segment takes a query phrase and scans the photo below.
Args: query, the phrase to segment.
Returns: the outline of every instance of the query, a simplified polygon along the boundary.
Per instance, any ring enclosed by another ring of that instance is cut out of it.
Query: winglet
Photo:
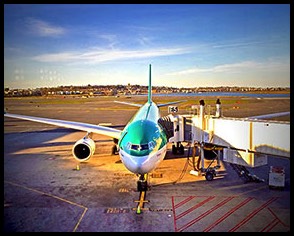
[[[148,94],[148,103],[152,103],[152,93],[151,78],[151,64],[149,64],[149,79]]]

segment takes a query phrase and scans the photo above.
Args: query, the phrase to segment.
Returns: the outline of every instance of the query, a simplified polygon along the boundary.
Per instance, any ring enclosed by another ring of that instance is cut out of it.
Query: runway
[[[189,144],[185,142],[185,155],[173,157],[169,154],[155,171],[149,174],[148,178],[150,186],[146,196],[145,210],[138,214],[133,209],[139,196],[136,187],[137,176],[128,171],[120,161],[118,155],[111,155],[112,140],[105,136],[94,134],[93,138],[96,144],[96,151],[93,157],[86,163],[77,163],[72,156],[71,150],[74,143],[85,135],[84,133],[37,123],[9,118],[4,118],[4,232],[290,232],[290,160],[268,156],[268,165],[256,168],[248,168],[252,173],[264,180],[264,182],[244,182],[228,163],[221,162],[221,167],[215,179],[211,181],[206,181],[204,176],[196,176],[189,173],[193,168],[188,161]],[[29,103],[24,103],[28,106],[9,107],[10,110],[23,110],[22,114],[35,115],[41,110],[42,116],[48,115],[54,118],[76,120],[84,121],[88,117],[89,123],[110,122],[116,125],[125,123],[135,110],[117,110],[122,118],[118,121],[110,109],[103,110],[103,116],[95,114],[96,116],[85,115],[84,110],[80,109],[83,104],[77,105],[71,110],[69,106],[47,104],[40,108]],[[285,170],[285,187],[281,189],[270,189],[268,185],[269,166],[283,166]]]

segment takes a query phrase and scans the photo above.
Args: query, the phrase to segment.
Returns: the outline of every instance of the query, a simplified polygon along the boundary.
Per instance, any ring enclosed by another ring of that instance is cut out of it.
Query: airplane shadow
[[[72,147],[78,139],[73,141],[69,141],[49,142],[62,137],[71,133],[78,132],[84,132],[82,131],[74,130],[66,128],[53,128],[55,129],[42,130],[19,132],[4,133],[4,149],[6,153],[17,152],[27,148],[26,143],[28,139],[30,143],[30,148],[54,147],[56,147],[56,150],[61,146],[71,145]],[[100,139],[96,140],[94,135],[93,140],[97,143],[113,143],[113,139]],[[15,145],[8,145],[8,143],[15,143]],[[83,138],[83,135],[79,138]]]

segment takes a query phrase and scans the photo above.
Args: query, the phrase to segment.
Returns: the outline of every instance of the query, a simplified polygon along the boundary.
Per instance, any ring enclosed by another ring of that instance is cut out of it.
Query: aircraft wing
[[[246,118],[255,119],[266,119],[276,117],[290,115],[290,112],[281,112],[277,113],[274,113],[262,115],[254,116],[250,117],[246,117]]]
[[[176,101],[162,104],[157,104],[158,107],[161,107],[170,105],[179,103],[187,101],[188,100],[183,100],[179,101]]]
[[[70,121],[54,119],[45,118],[28,116],[24,115],[13,114],[5,113],[4,116],[7,117],[21,119],[26,120],[43,123],[52,125],[62,127],[78,130],[95,133],[105,135],[114,138],[119,139],[120,135],[122,131],[117,129],[91,124],[79,122]]]
[[[157,104],[158,107],[162,107],[170,105],[179,103],[187,101],[185,100],[180,100],[182,101],[177,101],[161,104]],[[141,107],[144,105],[140,104],[133,103],[118,101],[114,101],[114,102],[123,104],[128,105],[139,107]]]
[[[133,103],[118,101],[114,101],[114,102],[123,104],[128,105],[139,107],[142,107],[144,105],[140,104]]]

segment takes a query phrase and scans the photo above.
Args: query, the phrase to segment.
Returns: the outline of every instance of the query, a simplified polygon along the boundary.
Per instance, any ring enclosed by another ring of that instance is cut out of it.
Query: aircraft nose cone
[[[147,160],[142,160],[139,162],[137,161],[135,168],[136,173],[141,174],[145,174],[151,171],[151,169],[147,162],[144,162]]]

